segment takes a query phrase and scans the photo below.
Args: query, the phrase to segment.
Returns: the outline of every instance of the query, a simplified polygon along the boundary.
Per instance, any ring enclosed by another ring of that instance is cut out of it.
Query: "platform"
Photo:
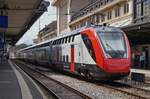
[[[150,70],[146,70],[138,69],[131,69],[131,72],[144,73],[146,75],[144,76],[150,77]]]
[[[7,59],[0,61],[0,99],[45,99],[44,95],[41,90],[37,85],[31,78],[18,68],[9,60],[5,60]]]
[[[144,74],[146,79],[145,78],[146,82],[150,83],[150,70],[137,69],[131,69],[131,73],[132,72]]]

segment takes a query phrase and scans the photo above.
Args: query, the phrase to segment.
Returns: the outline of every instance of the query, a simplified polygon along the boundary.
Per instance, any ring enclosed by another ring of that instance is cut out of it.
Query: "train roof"
[[[71,31],[73,32],[67,32],[69,33],[62,34],[56,37],[46,41],[42,42],[38,44],[33,45],[19,50],[19,52],[33,48],[37,47],[41,45],[46,44],[57,39],[58,39],[69,36],[78,34],[80,32],[84,29],[88,27],[87,26],[83,26],[85,27],[82,27],[78,29]]]
[[[32,46],[27,47],[20,50],[19,51],[19,52],[30,49],[42,46],[43,45],[49,45],[50,42],[61,38],[70,36],[75,35],[81,32],[82,30],[83,32],[83,29],[89,28],[93,28],[97,31],[106,32],[122,32],[122,30],[118,29],[120,28],[110,26],[98,25],[92,25],[88,26],[89,25],[82,27],[72,31],[73,32],[67,32],[69,33],[62,34],[59,36],[46,41],[42,42],[38,44],[36,44]]]
[[[62,38],[68,36],[77,34],[78,32],[73,31],[70,33],[66,33],[57,37],[51,39],[46,41],[40,42],[42,43],[37,44],[24,48],[18,51],[21,51],[29,49],[40,46],[41,45],[46,44],[54,40]]]

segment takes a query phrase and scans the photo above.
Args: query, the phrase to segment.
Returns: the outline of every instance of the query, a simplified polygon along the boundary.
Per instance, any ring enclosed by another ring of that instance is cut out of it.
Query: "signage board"
[[[8,16],[0,16],[0,28],[8,28]]]
[[[131,74],[131,79],[135,81],[141,82],[145,82],[145,74],[141,73],[137,73],[133,72]]]

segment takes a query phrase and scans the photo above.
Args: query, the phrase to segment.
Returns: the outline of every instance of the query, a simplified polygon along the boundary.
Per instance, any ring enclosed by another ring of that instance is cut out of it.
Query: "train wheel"
[[[86,72],[86,78],[91,81],[92,80],[94,79],[92,75],[91,76],[90,72]]]

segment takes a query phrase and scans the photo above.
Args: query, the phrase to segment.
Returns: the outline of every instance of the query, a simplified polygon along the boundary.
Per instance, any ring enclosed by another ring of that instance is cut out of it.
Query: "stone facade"
[[[39,31],[38,36],[38,38],[34,39],[33,42],[37,44],[38,43],[45,41],[57,36],[57,21],[54,21],[52,22],[46,26],[45,25],[45,29],[44,27],[43,29]]]

